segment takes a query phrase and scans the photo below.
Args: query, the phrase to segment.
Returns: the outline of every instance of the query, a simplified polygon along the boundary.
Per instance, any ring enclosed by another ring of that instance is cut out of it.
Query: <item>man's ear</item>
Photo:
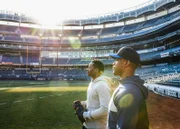
[[[95,70],[97,73],[99,69],[97,68],[95,68]]]
[[[125,60],[124,63],[125,67],[126,66],[130,65],[130,61],[129,60]]]

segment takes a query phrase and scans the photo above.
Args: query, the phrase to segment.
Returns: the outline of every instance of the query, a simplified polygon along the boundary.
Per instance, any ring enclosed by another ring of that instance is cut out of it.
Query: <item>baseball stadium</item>
[[[180,103],[180,0],[152,0],[128,9],[121,10],[117,8],[117,12],[108,13],[81,18],[64,19],[53,27],[43,25],[35,18],[22,13],[5,10],[0,10],[0,129],[81,129],[81,123],[76,116],[72,104],[74,100],[86,100],[86,96],[88,85],[91,80],[87,73],[87,68],[90,62],[95,59],[101,60],[105,66],[105,70],[103,75],[111,77],[116,82],[119,78],[112,73],[112,65],[115,60],[108,55],[111,53],[116,53],[121,48],[125,46],[134,48],[140,54],[141,66],[137,69],[135,74],[139,76],[144,81],[149,93],[147,101],[147,107],[150,129],[180,129],[180,115],[179,111]]]

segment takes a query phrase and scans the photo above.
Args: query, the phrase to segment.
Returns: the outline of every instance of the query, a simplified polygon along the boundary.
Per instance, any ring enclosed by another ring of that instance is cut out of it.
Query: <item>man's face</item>
[[[94,68],[93,63],[90,63],[88,67],[88,76],[92,77],[96,74],[95,73],[96,68]]]
[[[124,59],[120,58],[122,59],[115,59],[115,61],[113,63],[113,68],[112,66],[113,72],[113,74],[117,76],[120,76],[120,78],[124,70]]]

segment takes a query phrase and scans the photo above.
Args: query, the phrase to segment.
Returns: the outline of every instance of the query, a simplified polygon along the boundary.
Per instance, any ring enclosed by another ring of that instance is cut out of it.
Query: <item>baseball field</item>
[[[81,129],[81,124],[78,120],[76,116],[74,115],[74,111],[72,107],[72,102],[75,100],[86,100],[86,93],[88,82],[86,81],[2,81],[1,79],[0,84],[0,129]],[[150,129],[178,129],[180,126],[180,115],[179,111],[180,101],[175,99],[168,98],[157,95],[151,92],[147,101],[147,105],[150,123]]]

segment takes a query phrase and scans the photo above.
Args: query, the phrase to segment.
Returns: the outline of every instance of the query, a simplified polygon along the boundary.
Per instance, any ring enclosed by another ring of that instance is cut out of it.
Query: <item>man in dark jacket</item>
[[[147,88],[143,85],[144,81],[139,78],[140,77],[134,75],[135,71],[139,65],[140,63],[140,57],[139,55],[133,48],[129,47],[123,47],[115,54],[110,54],[110,58],[111,57],[115,59],[115,61],[113,64],[113,71],[114,75],[120,76],[121,79],[120,84],[116,90],[114,91],[113,95],[109,104],[108,120],[107,127],[109,129],[149,129],[149,124],[147,111],[146,104],[146,100],[148,96],[148,92]]]

